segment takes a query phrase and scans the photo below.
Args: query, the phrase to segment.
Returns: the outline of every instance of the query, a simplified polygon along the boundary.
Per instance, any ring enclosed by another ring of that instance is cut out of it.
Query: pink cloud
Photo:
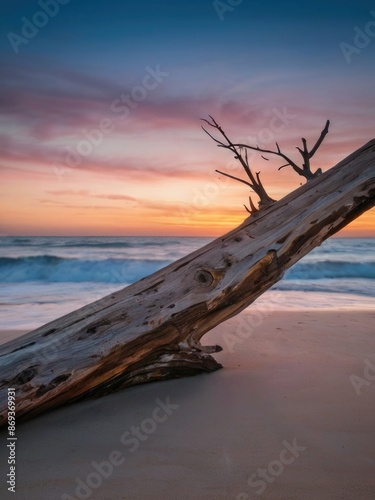
[[[111,109],[111,103],[125,91],[125,86],[104,78],[65,69],[45,69],[41,66],[33,69],[9,66],[0,87],[1,122],[7,127],[9,122],[17,125],[18,133],[3,132],[0,137],[0,169],[4,172],[30,171],[30,175],[52,175],[54,160],[64,166],[67,145],[74,149],[83,138],[82,130],[97,128],[103,118],[110,118],[116,128],[108,137],[120,144],[120,139],[130,137],[140,144],[139,154],[117,147],[111,159],[106,158],[102,150],[93,148],[93,152],[66,175],[74,175],[74,171],[89,171],[108,177],[142,179],[146,180],[163,178],[207,180],[209,173],[232,159],[231,155],[216,148],[214,143],[200,131],[200,119],[212,114],[235,142],[242,142],[251,136],[257,139],[269,128],[275,108],[282,112],[283,108],[296,117],[276,134],[266,146],[273,149],[277,140],[282,148],[294,158],[299,158],[294,146],[299,145],[302,132],[311,145],[317,139],[327,117],[332,120],[330,132],[316,157],[316,166],[330,166],[372,137],[373,121],[366,98],[361,95],[355,104],[347,104],[342,96],[333,99],[331,94],[321,96],[317,91],[310,93],[308,98],[303,90],[281,88],[274,91],[268,102],[269,90],[263,96],[259,87],[256,92],[249,88],[247,102],[240,102],[239,97],[232,93],[222,96],[218,94],[174,97],[165,97],[161,89],[151,93],[123,121]],[[272,168],[256,158],[253,167],[266,172],[278,167],[277,158],[272,163]],[[151,152],[155,144],[164,145],[156,153]],[[176,141],[176,133],[180,133],[179,142]],[[147,143],[150,136],[154,142]],[[242,91],[241,98],[247,93]]]
[[[59,196],[79,196],[93,198],[109,200],[120,201],[134,202],[138,201],[137,198],[128,195],[118,194],[95,194],[88,190],[48,190],[46,193]]]

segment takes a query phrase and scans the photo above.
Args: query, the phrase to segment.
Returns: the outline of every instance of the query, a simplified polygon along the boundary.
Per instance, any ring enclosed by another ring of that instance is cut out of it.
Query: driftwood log
[[[7,422],[7,388],[14,388],[16,392],[16,417],[29,417],[49,409],[92,395],[101,395],[139,383],[212,371],[221,367],[210,354],[222,349],[217,346],[202,346],[200,340],[203,335],[217,325],[240,312],[280,279],[285,271],[309,252],[361,214],[375,205],[375,140],[372,140],[331,169],[308,182],[281,200],[247,218],[240,226],[202,248],[147,277],[125,288],[56,320],[2,346],[0,350],[0,404],[1,426]]]

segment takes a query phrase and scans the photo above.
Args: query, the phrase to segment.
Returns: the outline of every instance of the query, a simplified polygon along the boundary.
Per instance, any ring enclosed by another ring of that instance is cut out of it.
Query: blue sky
[[[176,202],[188,205],[205,182],[205,177],[227,160],[200,130],[199,118],[212,114],[237,138],[254,137],[268,125],[275,110],[287,109],[295,118],[273,138],[294,149],[302,134],[313,140],[329,117],[332,125],[317,166],[330,166],[374,136],[375,4],[367,1],[328,2],[324,1],[287,2],[235,1],[139,1],[70,0],[58,5],[58,12],[25,43],[20,43],[16,54],[9,40],[10,33],[21,35],[25,17],[31,22],[42,9],[37,1],[2,1],[0,23],[2,77],[0,83],[0,166],[5,180],[3,232],[51,231],[51,221],[41,215],[48,202],[56,217],[79,221],[77,213],[63,211],[79,207],[83,218],[74,231],[94,231],[88,208],[94,197],[109,195],[111,201],[99,231],[105,231],[104,220],[121,220],[109,210],[121,211],[120,201],[115,203],[116,196],[136,194],[132,209],[135,214],[124,227],[125,235],[143,224],[145,207],[149,207],[149,217],[159,232],[177,230],[177,222],[168,221],[168,213],[175,212]],[[67,148],[75,148],[82,138],[82,131],[96,128],[102,119],[112,120],[114,128],[73,173],[69,172],[61,178],[52,166],[56,160],[63,163]],[[113,101],[141,84],[150,68],[156,68],[168,75],[132,109],[130,117],[123,121],[110,109]],[[239,197],[248,195],[235,184],[226,189],[225,201],[210,200],[207,217],[217,214],[217,232],[244,218]],[[281,197],[300,181],[284,169],[278,185],[271,184],[276,197]],[[182,222],[182,231],[195,233],[203,222],[203,215],[194,213]],[[183,178],[186,188],[183,193],[176,184],[170,189],[170,178]],[[355,48],[347,60],[340,45],[344,42]],[[263,165],[265,178],[273,179],[275,170]],[[356,30],[367,30],[370,34],[356,42]],[[155,182],[168,187],[154,192],[152,187]],[[21,191],[24,203],[10,195]],[[116,221],[110,231],[121,231]],[[114,192],[119,181],[122,193]],[[62,233],[72,226],[61,226]]]

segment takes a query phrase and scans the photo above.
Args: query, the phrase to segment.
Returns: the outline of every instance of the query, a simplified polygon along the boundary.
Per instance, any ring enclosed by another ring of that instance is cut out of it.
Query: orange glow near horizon
[[[373,15],[358,1],[340,8],[329,2],[272,2],[228,2],[239,7],[229,7],[220,13],[215,2],[132,2],[113,1],[103,16],[103,2],[67,2],[46,27],[34,28],[39,34],[28,39],[14,35],[24,30],[22,19],[37,19],[35,2],[3,2],[2,23],[4,32],[0,86],[0,235],[67,235],[218,236],[238,226],[248,215],[243,206],[252,194],[248,186],[218,174],[216,169],[246,180],[246,175],[233,153],[214,140],[223,137],[219,129],[211,128],[206,119],[212,116],[233,144],[246,144],[269,151],[262,156],[256,151],[248,149],[249,164],[253,172],[260,172],[263,185],[272,198],[279,200],[305,182],[289,167],[277,170],[286,161],[272,154],[279,146],[282,152],[301,166],[303,161],[298,151],[305,139],[311,153],[329,119],[329,132],[311,160],[313,172],[320,167],[324,172],[374,138],[374,41],[345,52],[341,40],[349,47],[357,40],[356,28],[366,31],[374,22]],[[338,236],[375,237],[375,210],[371,210],[342,230]],[[201,128],[202,124],[213,136],[209,137]],[[259,200],[252,195],[255,206]]]
[[[65,179],[60,184],[52,174],[48,180],[32,182],[25,175],[25,181],[18,176],[8,176],[2,188],[3,192],[0,203],[0,210],[2,214],[2,235],[81,236],[219,236],[241,224],[247,216],[243,205],[247,200],[248,190],[237,182],[209,175],[187,177],[176,180],[166,178],[143,180],[136,179],[130,184],[113,181],[102,185],[102,179],[91,176],[91,183],[87,178],[87,172],[73,172],[71,180]],[[375,209],[372,209],[344,228],[338,235],[348,237],[375,237]],[[279,200],[296,187],[296,178],[285,180],[281,186],[272,186],[277,180],[273,174],[267,173],[263,176],[265,185],[271,186],[270,194]]]
[[[4,156],[2,163],[1,208],[1,235],[37,235],[180,236],[218,236],[238,226],[247,216],[243,204],[248,202],[249,189],[244,185],[216,173],[215,169],[224,170],[238,177],[245,178],[241,167],[226,150],[215,148],[215,144],[200,131],[195,122],[178,119],[165,129],[165,125],[155,129],[146,128],[128,137],[120,130],[109,137],[79,165],[74,167],[56,167],[50,141],[42,144],[41,150],[20,151],[13,145],[12,153]],[[302,180],[289,168],[278,171],[279,163],[272,158],[266,162],[254,154],[250,163],[254,171],[261,171],[262,180],[269,194],[277,200],[300,186]],[[321,167],[325,170],[362,145],[362,141],[348,138],[344,144],[342,131],[330,133],[318,152],[314,168]],[[374,208],[341,231],[338,236],[375,237],[375,211]],[[295,152],[296,136],[304,125],[305,116],[301,114],[291,128],[280,132],[281,139],[275,135],[272,140],[281,140],[283,150]],[[232,135],[242,141],[243,119],[241,115],[235,127],[228,127]],[[320,118],[315,120],[309,138],[309,145],[321,128]],[[262,119],[255,117],[258,124],[255,129],[262,130]],[[231,124],[228,110],[222,115]]]

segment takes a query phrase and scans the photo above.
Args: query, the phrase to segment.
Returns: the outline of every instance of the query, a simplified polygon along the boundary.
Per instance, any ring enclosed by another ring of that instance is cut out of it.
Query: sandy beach
[[[323,312],[319,311],[275,312],[259,320],[257,326],[248,309],[206,335],[202,343],[220,343],[225,350],[215,356],[225,368],[212,374],[143,385],[96,400],[86,401],[47,413],[17,426],[17,479],[16,494],[6,492],[6,433],[1,433],[2,497],[29,500],[87,498],[108,500],[189,499],[215,500],[220,499],[356,499],[375,499],[375,369],[375,337],[374,328],[375,312]],[[3,342],[21,332],[9,332],[0,336]]]

